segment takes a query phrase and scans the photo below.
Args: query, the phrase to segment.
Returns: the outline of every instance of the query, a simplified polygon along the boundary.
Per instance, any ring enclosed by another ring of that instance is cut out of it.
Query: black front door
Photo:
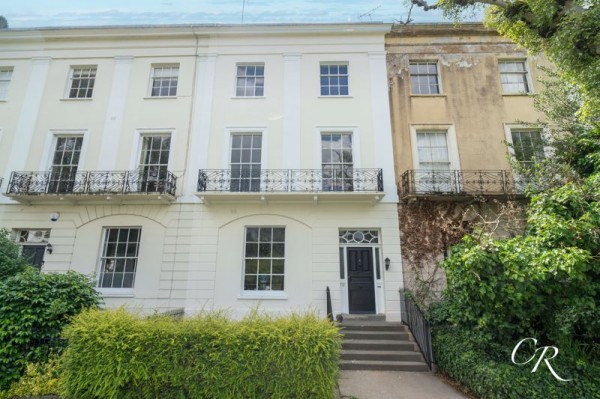
[[[349,313],[358,313],[373,314],[376,312],[375,305],[374,273],[373,270],[373,249],[369,247],[356,247],[347,249],[348,285]]]
[[[45,245],[24,245],[22,248],[22,257],[26,260],[28,264],[36,267],[41,268],[44,262],[44,255],[46,247]]]

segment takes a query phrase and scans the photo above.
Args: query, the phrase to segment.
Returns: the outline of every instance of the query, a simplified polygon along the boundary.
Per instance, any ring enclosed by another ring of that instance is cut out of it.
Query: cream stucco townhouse
[[[214,25],[15,29],[0,30],[0,174],[2,181],[0,201],[0,227],[9,228],[27,256],[45,272],[74,270],[94,275],[107,307],[124,305],[147,312],[184,308],[189,315],[202,309],[229,309],[238,317],[257,306],[272,312],[313,309],[326,315],[326,287],[330,288],[334,313],[385,314],[388,320],[400,319],[398,289],[403,286],[394,163],[386,71],[385,36],[392,26],[385,24],[304,24],[300,25]]]

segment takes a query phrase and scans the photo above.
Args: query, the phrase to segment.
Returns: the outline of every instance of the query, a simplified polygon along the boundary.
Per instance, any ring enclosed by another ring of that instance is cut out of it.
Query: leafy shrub
[[[313,315],[294,315],[278,318],[255,314],[241,321],[232,321],[220,314],[206,314],[187,319],[177,320],[164,316],[142,318],[120,309],[111,311],[86,311],[79,315],[65,331],[69,344],[64,354],[64,397],[81,399],[180,398],[329,398],[333,396],[337,376],[341,340],[337,328]]]
[[[19,246],[11,239],[8,231],[4,229],[0,229],[0,282],[11,276],[18,274],[26,269],[26,262],[20,255]]]
[[[27,363],[42,361],[46,359],[57,341],[64,326],[69,322],[71,317],[79,313],[82,309],[95,306],[99,303],[99,298],[89,277],[73,272],[62,274],[55,273],[41,274],[34,270],[28,270],[0,282],[0,390],[6,389],[11,382],[18,380]]]
[[[436,329],[433,341],[434,355],[439,369],[455,380],[464,385],[480,399],[547,399],[600,398],[600,382],[597,377],[600,373],[600,363],[597,359],[593,361],[583,361],[574,357],[572,352],[561,346],[557,357],[551,360],[553,368],[559,376],[573,381],[562,382],[555,379],[543,362],[535,373],[530,372],[540,356],[541,350],[533,361],[524,365],[516,365],[511,362],[512,347],[494,347],[495,352],[491,352],[478,334],[471,331],[445,327]],[[523,362],[533,354],[533,350],[517,362]]]
[[[600,260],[600,173],[590,177],[582,184],[570,184],[533,197],[528,218],[528,230],[525,235],[507,239],[494,239],[486,237],[466,236],[461,243],[453,248],[451,256],[442,264],[447,273],[448,287],[445,293],[445,312],[448,322],[467,329],[476,329],[491,342],[507,344],[528,336],[536,336],[544,341],[559,342],[574,336],[579,342],[592,343],[600,341]]]
[[[59,368],[60,358],[56,356],[52,356],[47,362],[35,363],[31,363],[27,364],[24,374],[17,382],[12,383],[8,391],[0,394],[0,399],[21,398],[45,395],[57,395],[60,391],[60,372]]]

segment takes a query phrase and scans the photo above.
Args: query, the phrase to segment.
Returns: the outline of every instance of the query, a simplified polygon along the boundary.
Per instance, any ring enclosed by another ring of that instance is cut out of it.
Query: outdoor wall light
[[[390,260],[387,256],[384,261],[385,265],[386,272],[388,270],[389,270],[391,260],[390,262]]]
[[[46,246],[46,251],[48,254],[52,254],[53,252],[53,248],[52,244],[48,243]]]

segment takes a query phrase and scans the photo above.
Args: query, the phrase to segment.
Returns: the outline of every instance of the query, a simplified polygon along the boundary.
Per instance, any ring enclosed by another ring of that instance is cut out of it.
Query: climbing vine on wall
[[[399,217],[405,288],[411,291],[419,303],[426,306],[439,297],[446,284],[445,275],[439,264],[448,249],[459,242],[466,233],[487,234],[497,236],[513,236],[521,233],[523,228],[524,210],[522,202],[513,200],[499,201],[476,197],[463,202],[449,201],[444,202],[422,199],[399,203]]]

